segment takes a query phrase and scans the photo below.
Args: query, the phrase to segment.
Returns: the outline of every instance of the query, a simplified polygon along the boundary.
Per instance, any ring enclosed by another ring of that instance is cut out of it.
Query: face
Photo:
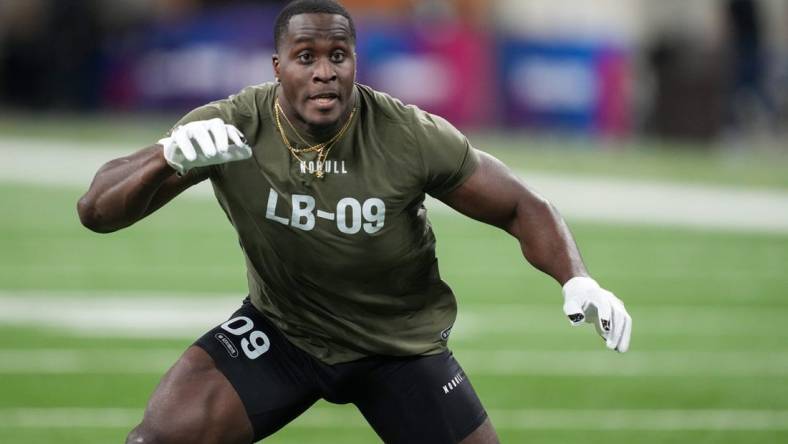
[[[338,125],[341,119],[346,116],[353,104],[353,93],[355,77],[355,54],[348,20],[341,15],[327,14],[302,14],[291,17],[287,30],[273,59],[274,70],[281,83],[280,102],[287,113],[309,128],[316,129],[332,128]]]

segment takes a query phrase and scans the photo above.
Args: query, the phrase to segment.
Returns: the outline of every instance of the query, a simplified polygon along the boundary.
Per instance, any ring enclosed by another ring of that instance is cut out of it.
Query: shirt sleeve
[[[445,119],[425,112],[421,119],[420,131],[416,134],[417,142],[420,146],[425,172],[425,182],[424,191],[434,197],[440,197],[452,191],[461,185],[472,175],[479,163],[478,157],[465,136]]]
[[[241,131],[247,139],[252,134],[247,134],[256,112],[255,93],[255,87],[249,87],[225,99],[215,101],[194,109],[181,118],[168,132],[166,136],[169,136],[175,128],[190,122],[220,118],[227,124],[233,125]]]

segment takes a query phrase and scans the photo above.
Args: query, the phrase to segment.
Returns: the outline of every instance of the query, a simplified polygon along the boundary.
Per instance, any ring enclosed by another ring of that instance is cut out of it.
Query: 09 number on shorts
[[[251,359],[255,359],[267,352],[270,347],[270,340],[266,334],[258,330],[251,330],[254,328],[253,321],[249,318],[245,316],[238,316],[223,323],[220,327],[227,332],[236,336],[241,336],[245,335],[251,331],[248,337],[241,338],[241,348],[247,358]]]

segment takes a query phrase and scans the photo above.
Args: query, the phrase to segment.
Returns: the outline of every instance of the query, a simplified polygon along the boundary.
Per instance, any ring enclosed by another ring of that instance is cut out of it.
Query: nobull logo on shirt
[[[327,174],[348,174],[345,163],[345,161],[328,160],[323,162],[313,161],[300,161],[300,172],[303,174],[313,174],[317,171],[322,171]]]

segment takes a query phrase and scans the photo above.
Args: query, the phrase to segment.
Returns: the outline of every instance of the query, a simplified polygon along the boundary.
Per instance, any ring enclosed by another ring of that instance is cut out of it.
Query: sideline
[[[650,181],[639,181],[599,177],[520,171],[519,175],[531,186],[556,205],[567,220],[630,224],[663,225],[709,229],[730,229],[788,234],[788,191]],[[87,187],[98,167],[108,160],[130,153],[139,147],[123,146],[111,150],[99,147],[89,148],[70,142],[58,143],[27,139],[0,138],[0,182],[37,185]],[[213,196],[209,183],[203,183],[185,193],[183,197],[201,199]],[[428,199],[428,207],[438,211],[447,211],[446,206],[433,199]]]

